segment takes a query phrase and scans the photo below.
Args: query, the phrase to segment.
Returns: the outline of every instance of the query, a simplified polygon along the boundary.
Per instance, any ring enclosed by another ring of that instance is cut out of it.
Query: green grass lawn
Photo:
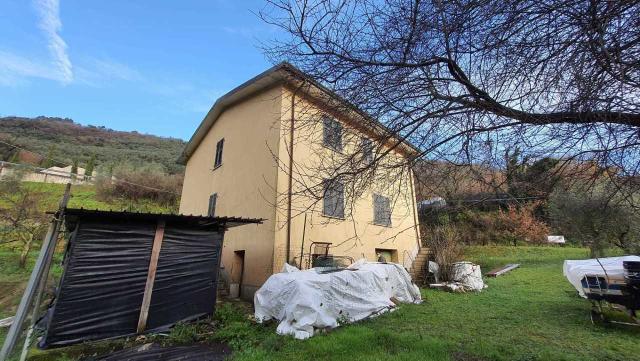
[[[522,267],[496,279],[487,279],[488,288],[479,294],[454,294],[432,290],[423,290],[424,303],[417,305],[403,305],[396,311],[377,318],[346,326],[304,341],[282,336],[275,335],[275,324],[256,325],[238,307],[228,304],[219,307],[214,319],[195,325],[180,325],[167,337],[152,338],[166,344],[204,342],[227,342],[235,349],[234,360],[450,360],[454,361],[509,360],[637,360],[640,352],[640,329],[631,327],[592,325],[589,318],[590,303],[578,297],[574,289],[562,275],[562,262],[566,259],[582,259],[588,256],[587,249],[551,247],[473,247],[467,249],[465,258],[481,264],[484,272],[507,263],[520,263]],[[79,356],[122,347],[122,343],[104,342],[85,346],[34,353],[33,360],[73,359]]]

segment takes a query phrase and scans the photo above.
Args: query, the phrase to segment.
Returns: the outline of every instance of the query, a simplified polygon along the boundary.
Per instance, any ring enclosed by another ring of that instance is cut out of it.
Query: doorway
[[[244,270],[245,250],[234,251],[234,257],[231,270],[231,282],[232,286],[229,288],[236,288],[236,290],[230,290],[231,296],[234,297],[242,297],[243,282],[244,274]]]

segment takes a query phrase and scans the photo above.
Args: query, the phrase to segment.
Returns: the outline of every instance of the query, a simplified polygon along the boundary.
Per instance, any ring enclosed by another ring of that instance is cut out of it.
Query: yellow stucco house
[[[280,271],[286,262],[307,268],[319,259],[333,259],[342,262],[364,258],[371,261],[381,259],[401,263],[410,268],[420,249],[413,174],[406,160],[419,152],[409,144],[393,137],[387,129],[291,65],[282,62],[229,92],[216,101],[186,146],[180,160],[186,167],[179,213],[203,215],[256,217],[266,219],[262,225],[240,227],[228,231],[225,236],[222,261],[223,271],[242,298],[249,299],[271,274]],[[371,171],[369,176],[350,179],[348,169],[365,168],[375,157],[386,172]]]

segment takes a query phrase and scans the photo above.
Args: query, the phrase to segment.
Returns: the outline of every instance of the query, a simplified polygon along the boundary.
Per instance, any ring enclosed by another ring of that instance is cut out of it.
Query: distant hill
[[[100,126],[83,126],[67,118],[45,117],[28,118],[12,117],[0,117],[0,140],[23,147],[41,154],[46,157],[53,153],[52,158],[70,164],[76,159],[81,167],[95,154],[97,167],[110,164],[129,163],[136,166],[145,165],[161,165],[167,173],[183,173],[184,167],[175,163],[185,144],[184,140],[162,137],[134,132],[117,131]],[[22,152],[16,156],[15,150],[3,145],[0,149],[0,156],[4,161],[18,158],[24,162],[37,164],[45,161],[40,157]]]

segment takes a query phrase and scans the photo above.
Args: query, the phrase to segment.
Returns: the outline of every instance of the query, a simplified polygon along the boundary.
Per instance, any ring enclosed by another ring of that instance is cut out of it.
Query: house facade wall
[[[231,278],[231,282],[241,284],[241,297],[249,299],[270,274],[273,268],[273,255],[276,187],[277,177],[276,165],[273,159],[277,154],[279,143],[280,109],[281,93],[280,88],[276,87],[262,92],[227,108],[217,119],[187,162],[180,206],[180,213],[187,214],[206,215],[208,211],[209,195],[217,193],[215,216],[237,216],[267,219],[260,225],[248,225],[230,229],[225,235],[222,252],[222,262],[224,273]],[[224,137],[224,143],[221,167],[213,168],[217,142]],[[240,272],[242,255],[244,259],[244,272]]]
[[[261,225],[249,225],[230,229],[225,235],[222,258],[225,273],[235,282],[242,276],[242,298],[249,299],[271,274],[280,271],[287,260],[287,202],[288,196],[291,117],[293,108],[294,120],[292,198],[292,219],[290,229],[289,262],[300,265],[300,253],[308,254],[312,242],[332,242],[330,254],[377,261],[377,250],[391,251],[395,256],[394,261],[409,266],[418,249],[417,219],[413,179],[410,169],[393,174],[392,181],[375,184],[354,200],[345,219],[334,219],[322,215],[322,202],[304,195],[304,185],[313,184],[323,177],[317,171],[317,165],[334,156],[333,151],[322,145],[323,126],[315,120],[327,110],[302,95],[292,99],[292,92],[284,86],[279,86],[250,97],[223,111],[187,162],[179,213],[203,215],[207,213],[209,197],[213,192],[218,194],[215,215],[252,217],[268,219]],[[392,202],[391,227],[373,224],[373,194],[388,196]],[[362,138],[364,133],[351,127],[349,121],[336,116],[345,129],[345,146],[342,153],[348,154],[354,147],[352,142]],[[217,142],[225,138],[222,165],[213,170]],[[404,156],[393,150],[388,157],[395,161]],[[240,276],[239,263],[241,254],[244,258],[244,272]]]
[[[376,262],[379,253],[384,252],[388,260],[388,250],[394,256],[392,261],[403,264],[408,268],[419,249],[419,242],[413,176],[409,167],[392,171],[388,174],[380,174],[373,183],[360,195],[347,200],[345,219],[337,219],[324,216],[322,210],[322,201],[304,193],[304,188],[321,182],[323,170],[331,167],[332,162],[338,161],[355,151],[357,142],[365,136],[371,136],[352,126],[353,122],[331,113],[331,109],[323,109],[319,103],[299,94],[292,101],[293,91],[284,87],[282,99],[282,120],[279,154],[289,154],[290,147],[291,111],[293,106],[294,115],[292,216],[289,247],[289,262],[299,265],[301,252],[303,267],[308,260],[312,242],[328,242],[332,244],[329,253],[338,256],[348,256],[356,260],[362,258]],[[286,227],[287,215],[284,209],[276,213],[276,228],[273,271],[278,272],[286,261],[287,235]],[[322,117],[328,113],[343,126],[343,149],[340,155],[323,145],[323,130]],[[374,225],[373,194],[389,197],[392,203],[391,226]],[[281,158],[282,165],[278,170],[278,204],[284,205],[287,196],[288,180],[287,159]],[[406,163],[403,155],[393,150],[387,157],[389,164]]]

